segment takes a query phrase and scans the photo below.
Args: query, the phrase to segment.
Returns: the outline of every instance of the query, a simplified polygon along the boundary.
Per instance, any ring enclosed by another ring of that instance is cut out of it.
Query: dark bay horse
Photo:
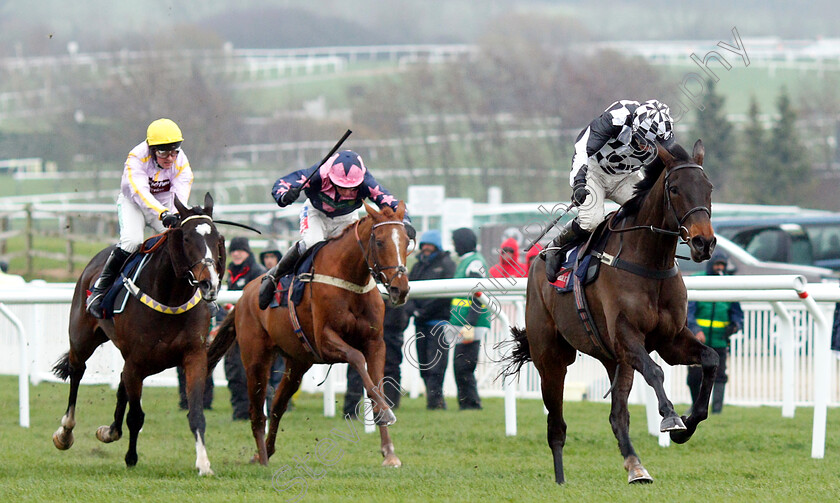
[[[601,338],[590,337],[578,314],[573,293],[559,294],[546,280],[544,260],[534,260],[528,277],[525,330],[513,328],[514,349],[509,358],[508,374],[516,373],[525,362],[532,360],[540,373],[543,399],[548,411],[547,438],[553,455],[556,483],[564,483],[562,453],[566,438],[566,424],[563,418],[563,392],[567,367],[574,362],[577,350],[592,356],[603,364],[612,382],[610,424],[617,439],[629,482],[651,482],[652,478],[641,464],[629,438],[629,415],[627,403],[636,370],[655,391],[662,420],[660,430],[670,432],[671,439],[678,443],[685,443],[708,414],[708,404],[718,360],[716,352],[699,342],[687,327],[687,292],[678,270],[673,270],[678,237],[687,240],[693,261],[700,262],[709,258],[716,241],[710,220],[712,186],[701,167],[704,155],[703,143],[698,139],[691,155],[678,145],[670,152],[658,146],[658,161],[648,168],[644,180],[637,184],[635,196],[623,206],[621,217],[612,219],[608,225],[615,230],[608,239],[604,253],[620,258],[631,269],[602,265],[599,277],[583,291]],[[655,350],[669,364],[702,365],[703,373],[700,395],[689,417],[680,417],[665,394],[662,369],[648,355]]]
[[[384,382],[385,347],[383,337],[384,302],[373,280],[374,276],[386,286],[390,302],[396,306],[404,303],[409,290],[406,262],[409,240],[403,222],[405,207],[401,201],[396,211],[386,206],[379,213],[366,204],[367,216],[346,228],[342,234],[329,240],[315,256],[312,273],[320,276],[305,285],[303,300],[295,309],[304,337],[297,335],[287,306],[260,310],[258,306],[260,279],[247,284],[235,307],[222,323],[209,350],[210,369],[217,363],[234,341],[238,338],[248,383],[251,425],[257,448],[253,459],[266,466],[275,449],[275,442],[280,420],[292,395],[299,388],[303,375],[315,363],[349,363],[361,375],[379,427],[384,466],[400,466],[387,427],[397,421],[384,394]],[[278,353],[285,357],[286,369],[273,399],[268,437],[265,438],[265,418],[263,407],[271,364]]]
[[[91,289],[113,247],[109,247],[96,255],[86,267],[76,285],[72,302],[69,329],[70,349],[54,367],[55,374],[62,379],[70,378],[69,404],[58,429],[52,438],[57,449],[66,450],[72,446],[77,393],[88,359],[97,347],[110,339],[119,350],[125,361],[117,393],[117,404],[112,425],[99,427],[95,434],[101,442],[108,443],[121,439],[123,419],[128,405],[126,421],[130,434],[128,451],[124,460],[129,467],[136,465],[138,458],[136,447],[138,434],[143,425],[145,415],[141,407],[143,378],[180,364],[185,368],[189,411],[188,421],[196,442],[196,467],[201,475],[213,475],[204,443],[205,422],[202,400],[207,369],[206,340],[210,325],[211,305],[217,296],[225,262],[224,238],[217,232],[212,216],[213,200],[209,193],[205,196],[204,207],[186,208],[175,198],[175,204],[181,219],[180,226],[167,230],[135,283],[139,291],[137,296],[131,295],[123,312],[110,319],[97,320],[86,312],[86,291]]]

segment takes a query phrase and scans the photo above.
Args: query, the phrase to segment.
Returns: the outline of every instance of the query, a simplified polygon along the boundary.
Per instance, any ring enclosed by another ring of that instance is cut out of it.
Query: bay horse
[[[261,278],[254,279],[244,288],[241,298],[219,327],[208,353],[210,369],[214,366],[237,338],[248,382],[251,428],[258,449],[252,460],[264,465],[275,451],[275,442],[280,420],[290,399],[299,387],[304,374],[316,363],[349,363],[362,377],[367,394],[373,402],[373,411],[380,431],[383,466],[400,466],[401,462],[395,454],[388,427],[397,420],[384,397],[384,385],[384,374],[385,348],[383,337],[384,302],[373,278],[385,284],[391,304],[404,304],[409,290],[406,261],[409,239],[404,226],[405,206],[401,200],[396,211],[386,205],[378,212],[365,203],[367,215],[349,226],[338,236],[328,240],[313,259],[313,280],[305,284],[303,298],[295,310],[303,336],[297,333],[288,306],[259,310],[258,301]],[[273,398],[268,436],[265,437],[265,416],[263,411],[270,367],[279,352],[286,360],[286,369]]]
[[[85,268],[76,284],[71,309],[69,328],[70,350],[54,366],[54,374],[63,379],[71,378],[68,408],[53,438],[54,445],[61,450],[69,449],[74,442],[75,412],[78,389],[86,368],[86,362],[97,347],[110,339],[119,350],[125,361],[119,384],[113,424],[97,428],[96,437],[102,442],[109,443],[120,439],[127,404],[128,412],[125,421],[129,431],[129,445],[125,460],[127,467],[134,467],[138,460],[136,447],[139,432],[143,425],[145,414],[140,406],[144,378],[180,364],[185,368],[189,412],[187,417],[196,445],[196,467],[201,475],[213,475],[204,442],[205,420],[202,403],[207,366],[206,340],[210,326],[211,310],[218,293],[225,262],[224,237],[218,233],[212,217],[213,199],[207,192],[203,207],[186,208],[176,197],[175,206],[181,218],[180,225],[165,232],[136,281],[136,294],[131,295],[122,313],[114,315],[112,319],[97,320],[86,311],[86,291],[91,289],[113,247],[107,248],[95,256]]]
[[[548,412],[547,439],[553,455],[555,479],[558,484],[564,483],[563,450],[566,438],[566,424],[563,418],[563,393],[567,367],[575,361],[577,351],[593,356],[602,363],[612,381],[610,423],[617,440],[630,483],[649,482],[653,480],[640,462],[629,437],[628,397],[633,383],[634,371],[638,371],[655,391],[661,420],[660,431],[668,431],[675,443],[684,443],[692,436],[699,422],[707,418],[709,399],[718,359],[715,351],[699,342],[687,327],[687,292],[679,270],[675,268],[675,256],[678,237],[686,241],[696,262],[709,259],[716,241],[710,220],[712,186],[702,168],[704,153],[702,142],[698,139],[690,156],[681,146],[675,145],[670,152],[658,144],[658,159],[646,169],[646,175],[636,186],[636,193],[608,223],[612,234],[608,237],[599,277],[582,290],[601,338],[590,336],[579,316],[574,293],[559,294],[546,278],[544,260],[535,260],[530,269],[527,286],[525,329],[512,328],[514,350],[507,358],[506,376],[514,374],[529,360],[533,361],[540,374],[543,399]],[[702,365],[703,374],[700,395],[688,418],[677,415],[664,390],[662,369],[648,354],[655,350],[668,364]]]

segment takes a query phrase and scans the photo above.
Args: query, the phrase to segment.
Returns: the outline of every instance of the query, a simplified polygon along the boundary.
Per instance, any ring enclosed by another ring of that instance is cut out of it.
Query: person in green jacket
[[[726,364],[729,341],[731,336],[743,327],[744,316],[740,304],[736,302],[688,302],[688,327],[699,340],[716,351],[719,356],[719,363],[715,377],[712,395],[712,413],[717,414],[722,411],[725,389],[728,378],[726,371]],[[725,275],[728,264],[728,257],[723,251],[716,251],[707,264],[706,272],[697,275]],[[702,369],[698,366],[691,366],[688,370],[687,382],[691,395],[693,408],[698,395],[702,379]]]
[[[455,343],[453,367],[458,393],[458,402],[460,410],[481,409],[481,402],[478,392],[475,371],[479,355],[481,338],[489,334],[491,319],[489,311],[474,297],[468,298],[453,298],[451,302],[451,314],[449,322],[453,330],[457,332]],[[487,278],[487,264],[482,255],[476,251],[477,237],[469,227],[453,230],[452,237],[455,249],[460,258],[454,274],[454,278]]]

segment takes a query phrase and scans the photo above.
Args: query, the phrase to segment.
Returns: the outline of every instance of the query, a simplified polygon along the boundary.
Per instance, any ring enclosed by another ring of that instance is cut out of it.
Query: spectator
[[[519,262],[519,244],[515,238],[508,238],[501,244],[499,262],[490,269],[490,276],[496,278],[515,278],[527,276],[527,270],[525,264]]]
[[[481,340],[489,334],[491,320],[489,312],[482,306],[477,297],[452,299],[449,323],[457,333],[453,365],[458,394],[458,402],[460,410],[481,409],[481,402],[478,392],[475,371],[478,360]],[[454,278],[484,278],[487,274],[486,262],[481,254],[477,253],[477,237],[471,229],[461,228],[453,232],[452,237],[456,253],[461,257],[454,274]]]
[[[283,256],[276,243],[270,243],[269,246],[260,253],[259,258],[262,265],[268,270],[275,266],[280,260]]]
[[[729,341],[731,336],[742,328],[744,317],[740,302],[695,302],[688,303],[688,328],[694,333],[698,340],[715,350],[719,356],[719,363],[715,377],[712,395],[712,413],[717,414],[722,411],[726,383],[728,379],[726,371],[726,364]],[[723,251],[716,251],[707,265],[706,272],[698,275],[725,275],[728,264],[728,257]],[[702,369],[698,366],[691,366],[688,370],[687,383],[690,390],[693,408],[699,394],[699,390],[702,379]]]
[[[428,409],[447,409],[443,394],[443,382],[448,360],[449,343],[447,326],[450,315],[450,298],[413,299],[406,304],[406,310],[414,316],[416,330],[415,339],[420,374],[425,383]],[[442,249],[441,233],[435,229],[424,232],[419,242],[420,254],[409,274],[409,281],[453,278],[455,265],[448,253]]]
[[[400,367],[403,358],[402,349],[404,342],[404,332],[409,323],[410,317],[404,306],[392,307],[386,301],[384,320],[384,331],[383,336],[386,348],[384,374],[387,379],[387,383],[383,383],[383,392],[388,403],[393,409],[398,409],[400,402],[401,394],[399,386],[401,386],[401,374]],[[347,391],[345,395],[343,408],[344,416],[353,419],[357,417],[358,404],[363,395],[363,383],[360,375],[352,366],[348,366],[347,375]]]
[[[543,248],[539,243],[535,243],[527,253],[526,256],[526,276],[527,276],[532,264],[534,259],[538,257],[541,252],[542,252]]]

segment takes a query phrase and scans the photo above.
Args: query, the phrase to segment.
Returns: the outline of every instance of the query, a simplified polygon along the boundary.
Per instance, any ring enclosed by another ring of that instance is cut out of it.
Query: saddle
[[[611,213],[606,220],[599,225],[586,241],[569,251],[555,282],[551,283],[559,293],[572,292],[576,277],[584,286],[596,281],[600,269],[601,261],[595,256],[603,252],[610,233],[607,229],[607,223],[612,215]]]
[[[293,268],[293,272],[281,277],[278,281],[274,296],[269,308],[284,307],[288,307],[288,302],[290,298],[294,305],[298,305],[302,299],[306,282],[302,281],[293,282],[294,278],[300,276],[305,276],[311,274],[315,257],[320,250],[328,241],[321,241],[305,251]],[[292,289],[291,295],[288,294],[291,287]]]
[[[111,319],[116,314],[121,314],[124,310],[129,296],[129,292],[125,285],[124,278],[129,278],[133,281],[136,282],[142,270],[145,266],[154,251],[165,242],[165,234],[158,234],[147,239],[136,252],[129,256],[121,269],[119,278],[110,288],[103,298],[102,305],[103,319]]]

